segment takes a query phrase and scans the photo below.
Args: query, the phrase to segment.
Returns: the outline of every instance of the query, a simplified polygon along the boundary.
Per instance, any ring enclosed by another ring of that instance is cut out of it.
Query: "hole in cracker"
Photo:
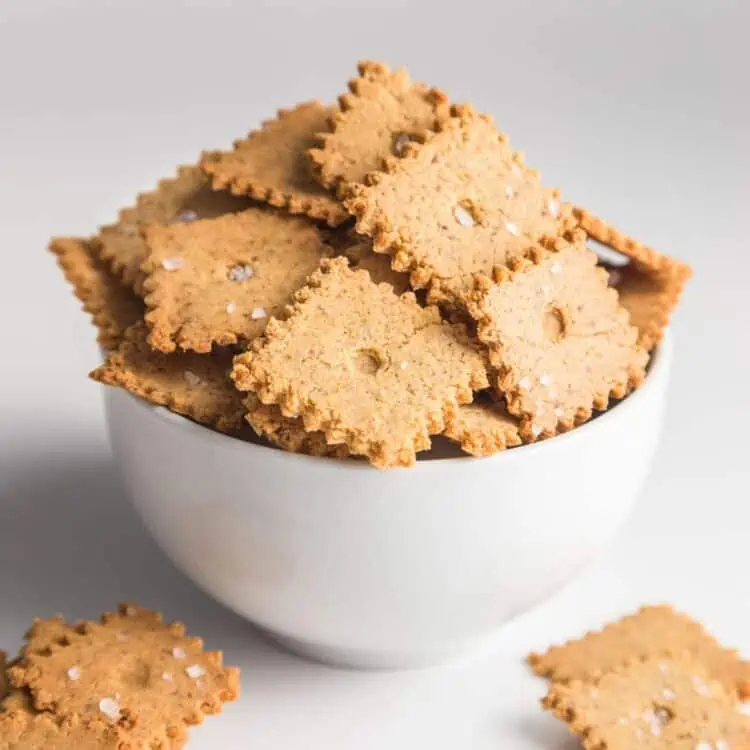
[[[357,370],[361,373],[368,375],[374,375],[385,365],[385,359],[376,349],[362,349],[357,351],[354,362]]]
[[[543,315],[543,319],[542,323],[545,335],[549,341],[556,343],[562,340],[565,336],[566,330],[565,317],[563,311],[558,307],[552,305],[547,307]]]

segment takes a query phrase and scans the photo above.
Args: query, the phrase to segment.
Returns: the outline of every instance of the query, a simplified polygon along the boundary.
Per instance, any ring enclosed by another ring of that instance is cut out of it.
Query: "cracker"
[[[511,150],[507,137],[498,132],[491,117],[479,114],[469,106],[453,108],[454,116],[440,127],[439,133],[423,133],[419,143],[409,144],[401,158],[388,160],[384,172],[371,175],[367,185],[358,185],[350,189],[345,204],[357,219],[357,231],[373,238],[375,251],[392,255],[395,270],[411,272],[412,287],[419,288],[431,285],[431,300],[438,302],[455,297],[470,286],[472,274],[482,272],[489,275],[493,268],[519,255],[533,242],[547,235],[556,235],[571,222],[567,208],[560,203],[557,191],[541,186],[538,173],[524,166],[521,155]]]
[[[177,348],[209,353],[213,344],[226,345],[250,341],[264,331],[269,318],[281,314],[294,293],[317,267],[327,247],[315,226],[304,219],[261,208],[251,208],[240,213],[190,223],[151,227],[146,233],[149,254],[142,268],[147,275],[143,288],[148,309],[146,320],[150,328],[149,343],[162,352],[172,352]]]
[[[632,263],[624,266],[608,269],[610,285],[617,289],[620,301],[624,308],[629,311],[631,323],[639,329],[639,344],[649,352],[661,341],[672,314],[678,303],[686,281],[686,276],[678,271],[654,272]]]
[[[185,737],[186,725],[201,723],[205,714],[218,713],[224,701],[237,699],[240,677],[236,669],[223,667],[220,652],[204,652],[201,639],[186,636],[182,624],[164,624],[160,615],[133,605],[122,605],[117,613],[105,613],[99,623],[88,621],[79,624],[64,645],[55,644],[46,652],[27,655],[21,663],[9,670],[13,685],[30,690],[35,709],[54,711],[58,717],[86,721],[105,721],[142,742],[147,739],[151,742],[138,747],[160,747]]]
[[[139,293],[143,279],[141,266],[146,256],[146,245],[141,233],[147,225],[173,222],[188,222],[196,218],[210,218],[245,209],[252,203],[246,198],[239,198],[227,192],[212,190],[206,177],[198,166],[183,166],[178,169],[176,177],[160,181],[154,191],[139,194],[134,205],[122,210],[116,223],[102,228],[98,237],[101,244],[100,257],[109,265],[116,276]]]
[[[290,452],[322,457],[345,458],[350,454],[344,444],[328,446],[324,434],[320,431],[306,432],[302,418],[285,417],[277,405],[267,405],[262,403],[255,394],[249,394],[245,401],[247,411],[246,419],[258,436],[266,439],[274,445]]]
[[[590,237],[629,258],[640,267],[661,273],[676,274],[682,277],[683,282],[689,279],[693,273],[691,267],[683,262],[665,255],[627,235],[591,213],[586,209],[581,207],[574,207],[573,214],[576,222]]]
[[[616,291],[607,286],[606,272],[596,266],[596,255],[585,248],[581,232],[570,242],[558,238],[551,250],[538,245],[524,258],[511,260],[511,268],[496,268],[496,284],[483,276],[477,276],[475,291],[468,300],[468,310],[478,323],[478,337],[489,346],[491,363],[497,371],[497,388],[505,395],[509,411],[522,419],[522,433],[527,440],[550,436],[569,429],[591,417],[593,409],[606,409],[610,396],[621,399],[644,378],[647,355],[636,343],[638,332],[629,322],[627,313],[619,304]]]
[[[234,151],[205,154],[200,165],[211,178],[214,189],[227,189],[238,195],[246,195],[295,214],[303,214],[336,226],[349,219],[348,213],[334,195],[319,185],[312,175],[308,151],[314,144],[316,134],[327,129],[333,110],[316,101],[301,104],[290,110],[279,110],[276,119],[264,122],[261,128],[250,133],[247,138],[235,141]]]
[[[460,445],[463,451],[474,456],[488,456],[521,443],[518,419],[509,414],[503,402],[493,401],[488,396],[480,394],[473,404],[462,405],[448,420],[443,434]]]
[[[375,283],[389,283],[397,294],[402,294],[410,289],[409,278],[408,274],[398,272],[392,269],[389,256],[375,253],[372,248],[372,242],[370,238],[358,236],[352,232],[349,242],[343,246],[340,252],[345,256],[353,269],[365,269]]]
[[[261,339],[254,341],[251,350],[235,358],[233,377],[238,389],[255,391],[262,402],[279,405],[284,416],[302,417],[306,431],[322,430],[329,445],[345,444],[352,453],[366,456],[379,468],[413,465],[416,452],[430,447],[429,435],[442,432],[447,415],[472,398],[472,390],[487,387],[484,358],[470,342],[464,327],[443,322],[436,308],[422,308],[411,293],[398,296],[387,284],[375,284],[365,271],[352,271],[343,257],[323,261],[321,270],[312,275],[308,286],[297,293],[296,302],[285,322],[272,321]]]
[[[309,150],[314,172],[321,183],[327,187],[343,188],[349,184],[362,182],[369,172],[381,169],[384,159],[393,154],[399,154],[412,136],[434,127],[449,115],[448,98],[441,90],[412,82],[404,67],[393,71],[382,63],[367,61],[358,64],[359,77],[348,84],[351,92],[339,97],[340,111],[331,116],[330,132],[321,132],[318,139],[320,147]]]
[[[543,654],[531,654],[528,661],[536,673],[558,682],[593,679],[633,659],[641,660],[689,652],[710,673],[712,678],[722,683],[727,690],[737,692],[744,697],[750,696],[750,662],[743,661],[735,651],[723,647],[697,622],[666,605],[644,607],[634,614],[608,625],[601,631],[587,633],[583,638],[571,641],[561,646],[553,646]]]
[[[228,432],[239,430],[243,423],[243,410],[241,394],[236,391],[229,378],[232,362],[232,351],[218,350],[211,354],[175,353],[168,355],[153,351],[147,344],[147,327],[141,322],[127,329],[123,343],[107,357],[106,361],[90,374],[93,379],[108,385],[118,386],[154,404],[166,407],[172,411],[187,416],[200,423]]]
[[[542,705],[568,724],[571,731],[580,737],[586,750],[631,750],[636,747],[645,750],[740,750],[750,747],[750,718],[743,714],[731,693],[727,692],[720,683],[712,681],[701,665],[685,657],[669,661],[655,659],[632,663],[607,674],[594,684],[577,681],[566,685],[553,685]]]
[[[95,250],[96,243],[91,240],[70,237],[52,239],[49,248],[56,256],[66,279],[72,286],[76,297],[83,303],[83,309],[91,315],[94,324],[98,330],[98,341],[105,350],[115,349],[122,339],[125,329],[143,317],[144,307],[142,300],[116,278],[103,262],[98,259]]]

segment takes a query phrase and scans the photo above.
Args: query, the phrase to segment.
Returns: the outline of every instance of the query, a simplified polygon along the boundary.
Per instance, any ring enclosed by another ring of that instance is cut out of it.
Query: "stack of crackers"
[[[99,621],[85,621],[69,626],[60,616],[47,620],[36,620],[27,633],[24,647],[16,660],[8,664],[0,651],[0,750],[178,750],[187,743],[187,726],[202,722],[204,715],[221,712],[223,702],[237,699],[239,688],[239,670],[222,666],[221,652],[204,652],[201,639],[187,636],[183,624],[164,624],[160,614],[132,605],[122,605],[117,613],[105,613]]]
[[[246,421],[259,436],[286,450],[325,456],[364,456],[377,467],[410,466],[431,445],[430,436],[445,435],[470,454],[482,456],[569,430],[628,394],[644,380],[650,351],[658,344],[690,269],[630,238],[545,186],[490,118],[466,105],[451,105],[445,92],[412,81],[405,70],[365,61],[336,107],[310,102],[281,112],[226,152],[210,152],[159,185],[91,239],[53,239],[52,250],[98,328],[107,359],[91,376],[210,426],[237,435]],[[586,244],[590,239],[613,248],[622,264],[609,269]]]
[[[549,649],[545,654],[530,654],[529,662],[536,673],[551,679],[552,685],[542,704],[579,736],[587,750],[744,750],[750,747],[750,666],[735,651],[723,647],[695,621],[665,605],[644,607],[637,613],[581,638]]]

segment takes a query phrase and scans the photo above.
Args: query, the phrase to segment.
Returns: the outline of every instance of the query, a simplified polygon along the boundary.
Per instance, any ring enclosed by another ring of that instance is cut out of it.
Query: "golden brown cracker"
[[[163,224],[171,222],[188,222],[201,218],[211,218],[247,208],[252,203],[246,198],[240,198],[224,191],[214,191],[199,166],[183,166],[178,169],[176,177],[162,180],[153,191],[140,194],[137,198],[135,205],[121,210],[117,223],[101,228],[98,238],[101,245],[100,256],[123,282],[139,292],[144,277],[140,267],[146,256],[146,248],[142,233],[144,228],[152,224]]]
[[[105,350],[115,349],[122,339],[125,329],[143,317],[144,309],[143,301],[117,279],[102,261],[97,258],[94,241],[82,238],[62,237],[52,239],[49,247],[51,252],[55,254],[66,279],[72,286],[76,297],[83,303],[83,309],[91,315],[94,324],[98,330],[98,341]]]
[[[643,268],[660,273],[675,274],[682,277],[683,282],[688,280],[692,274],[691,267],[683,262],[665,255],[625,234],[582,207],[574,207],[573,214],[576,222],[590,237],[627,257]]]
[[[750,718],[743,713],[732,694],[726,691],[720,683],[712,681],[700,664],[684,656],[673,660],[654,659],[634,662],[606,674],[595,683],[575,681],[567,685],[553,684],[542,705],[567,724],[570,730],[583,740],[583,747],[589,750],[718,750],[742,750],[750,747]]]
[[[629,322],[628,314],[619,304],[616,292],[607,285],[606,272],[596,266],[596,256],[585,248],[580,233],[571,242],[557,239],[552,250],[537,246],[526,257],[510,261],[511,268],[496,268],[496,283],[478,275],[476,289],[468,300],[468,310],[478,323],[478,335],[489,347],[491,364],[497,371],[497,388],[505,395],[509,411],[522,419],[522,434],[528,439],[554,435],[590,418],[593,409],[605,409],[610,397],[622,398],[644,378],[647,355],[636,343],[638,332]]]
[[[325,187],[343,187],[350,184],[362,182],[369,172],[381,169],[384,159],[392,154],[400,154],[413,135],[431,129],[448,116],[449,110],[448,98],[442,91],[412,82],[404,67],[393,71],[382,63],[367,61],[358,64],[359,77],[348,84],[351,92],[339,97],[340,111],[333,114],[329,128],[322,129],[318,139],[320,147],[309,150],[314,172]]]
[[[335,227],[349,219],[349,214],[331,192],[322,187],[312,176],[310,158],[307,152],[314,144],[316,134],[326,130],[333,110],[316,101],[301,104],[290,110],[279,110],[277,118],[263,123],[260,129],[252,132],[245,138],[235,142],[233,151],[205,154],[200,165],[211,178],[214,189],[226,189],[237,195],[246,195],[294,214],[303,214]]]
[[[503,402],[493,400],[487,395],[479,394],[473,403],[460,406],[456,412],[448,418],[443,434],[453,441],[459,444],[464,452],[478,457],[490,455],[521,443],[518,419],[509,414]]]
[[[190,223],[151,227],[147,232],[148,257],[142,267],[147,276],[143,286],[147,308],[146,321],[149,326],[149,343],[160,351],[171,352],[177,349],[210,352],[213,344],[228,345],[252,340],[263,332],[270,317],[280,315],[328,249],[316,227],[305,219],[262,208],[251,208],[239,213]]]
[[[363,269],[367,271],[375,283],[389,283],[398,295],[410,290],[409,278],[408,274],[395,271],[391,268],[390,257],[382,254],[378,254],[373,251],[371,239],[351,233],[349,242],[344,244],[339,253],[347,258],[351,267],[356,270]]]
[[[428,133],[406,148],[402,158],[389,160],[383,173],[371,174],[368,185],[358,185],[350,189],[345,204],[357,219],[357,231],[373,238],[375,251],[392,255],[395,270],[411,272],[412,285],[419,289],[431,283],[431,300],[438,302],[454,298],[461,292],[470,288],[472,275],[479,272],[489,275],[494,268],[521,254],[533,242],[547,235],[557,235],[568,222],[567,208],[560,203],[557,191],[541,186],[538,173],[524,166],[520,155],[513,152],[506,136],[498,132],[491,117],[479,114],[469,106],[454,107],[454,116],[442,125],[438,133]]]
[[[583,638],[571,641],[561,646],[553,646],[543,654],[531,654],[528,661],[536,673],[558,682],[593,679],[633,659],[649,659],[689,652],[710,674],[712,678],[722,683],[727,690],[737,692],[744,697],[750,696],[750,663],[742,660],[735,651],[723,647],[697,622],[665,605],[644,607],[634,614],[608,625],[600,631],[587,633]]]
[[[289,316],[284,322],[271,321],[263,338],[254,341],[251,350],[235,358],[233,377],[238,389],[255,391],[262,402],[279,405],[284,416],[303,418],[306,431],[323,430],[329,445],[345,444],[352,453],[367,456],[378,468],[413,465],[416,452],[430,447],[429,435],[442,432],[447,414],[472,399],[472,389],[484,388],[487,383],[484,359],[469,340],[464,327],[443,322],[436,308],[421,308],[411,293],[398,296],[387,284],[375,284],[366,272],[351,270],[343,257],[323,261],[321,270],[312,275],[308,286],[298,292]]]
[[[632,263],[621,267],[608,268],[610,283],[618,292],[621,304],[629,312],[631,323],[639,329],[639,344],[649,352],[659,343],[682,294],[686,278],[683,273],[670,271],[654,272]]]
[[[106,361],[90,374],[93,379],[108,385],[118,386],[150,402],[225,432],[234,432],[242,427],[244,410],[241,396],[232,385],[229,375],[231,370],[233,351],[217,350],[210,354],[180,353],[165,354],[152,350],[147,343],[147,329],[144,323],[138,323],[127,330],[122,344],[107,357]]]
[[[329,446],[322,431],[306,431],[302,418],[285,417],[278,406],[264,404],[252,393],[246,397],[245,404],[247,410],[246,419],[258,436],[266,439],[274,445],[290,452],[314,456],[338,458],[346,458],[350,453],[344,444]]]
[[[86,621],[78,625],[65,644],[53,644],[47,652],[28,654],[21,663],[10,670],[11,680],[16,687],[29,689],[36,710],[54,711],[58,717],[86,721],[104,721],[143,743],[140,747],[163,747],[186,736],[186,725],[201,723],[205,714],[219,713],[224,701],[236,699],[239,689],[239,674],[235,668],[223,668],[221,652],[204,652],[201,639],[186,636],[184,626],[178,623],[164,624],[160,615],[134,605],[122,605],[117,613],[106,613],[99,622]]]

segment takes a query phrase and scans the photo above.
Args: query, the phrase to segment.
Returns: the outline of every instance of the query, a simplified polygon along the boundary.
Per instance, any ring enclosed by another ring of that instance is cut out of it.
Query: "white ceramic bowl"
[[[567,434],[483,459],[464,457],[419,461],[414,468],[379,471],[360,461],[342,461],[296,455],[217,434],[113,388],[106,389],[107,416],[114,454],[135,506],[150,531],[172,560],[207,592],[296,651],[324,661],[353,666],[392,668],[438,663],[484,643],[505,621],[559,590],[609,544],[633,505],[647,472],[661,429],[671,356],[671,343],[667,337],[655,354],[645,385],[612,410]]]

